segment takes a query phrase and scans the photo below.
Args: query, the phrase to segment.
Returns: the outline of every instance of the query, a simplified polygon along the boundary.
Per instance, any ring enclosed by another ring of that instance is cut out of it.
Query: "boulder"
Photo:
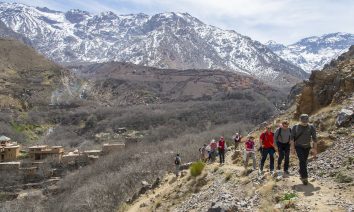
[[[336,126],[339,127],[348,127],[351,123],[353,119],[354,114],[353,111],[353,110],[346,109],[342,109],[338,114],[336,120]]]
[[[225,212],[226,210],[220,206],[214,207],[214,206],[210,208],[209,207],[208,212]]]
[[[141,184],[142,184],[142,188],[140,189],[138,194],[140,195],[145,193],[152,188],[152,185],[150,184],[146,181],[142,181]]]
[[[150,187],[151,185],[146,181],[142,181],[141,183],[143,187]]]
[[[184,170],[189,169],[189,168],[192,163],[192,162],[188,163],[185,163],[181,165],[180,166],[180,170]]]

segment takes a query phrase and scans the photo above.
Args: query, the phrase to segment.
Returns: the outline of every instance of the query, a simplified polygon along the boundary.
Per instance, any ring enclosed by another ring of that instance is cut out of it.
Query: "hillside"
[[[50,105],[52,93],[60,84],[60,80],[63,72],[62,68],[46,59],[44,56],[40,55],[33,49],[17,41],[0,38],[0,67],[1,85],[0,89],[1,101],[0,105],[2,109],[9,108],[25,111],[35,106]]]
[[[153,190],[148,190],[137,199],[130,204],[124,204],[119,211],[126,211],[131,212],[140,211],[144,212],[151,211],[222,211],[345,211],[349,210],[354,201],[352,194],[354,190],[353,186],[344,187],[341,183],[333,183],[332,181],[319,178],[313,178],[308,186],[304,186],[296,175],[294,174],[280,180],[272,177],[268,172],[263,178],[258,177],[256,171],[246,174],[243,167],[235,163],[231,156],[234,150],[230,150],[225,165],[221,166],[216,163],[207,165],[200,176],[194,178],[189,174],[189,170],[182,171],[182,175],[178,178],[172,173],[168,174],[161,180],[161,184]],[[336,190],[340,193],[335,195]]]
[[[326,64],[348,50],[351,45],[354,45],[354,35],[349,33],[331,33],[320,36],[315,36],[304,38],[299,41],[292,44],[286,46],[272,41],[266,43],[267,47],[279,56],[285,60],[300,67],[305,71],[309,73],[313,70],[321,70],[324,66]]]
[[[269,86],[263,82],[248,75],[223,71],[203,70],[190,70],[160,69],[135,65],[127,63],[111,62],[110,63],[96,64],[71,68],[76,74],[87,81],[85,88],[82,94],[87,100],[91,100],[108,105],[154,104],[159,103],[194,101],[213,101],[225,99],[236,99],[241,97],[246,91],[252,91],[268,98],[276,104],[281,105],[282,101],[285,97],[285,93],[274,87]],[[275,96],[279,97],[278,100]]]
[[[351,211],[354,203],[353,191],[354,169],[353,157],[354,149],[354,136],[352,131],[354,98],[352,74],[354,66],[353,59],[353,46],[345,53],[326,67],[322,72],[315,72],[311,74],[310,80],[297,99],[297,104],[275,119],[271,119],[267,123],[274,123],[273,128],[277,126],[278,120],[289,119],[293,125],[297,123],[297,119],[293,118],[297,111],[312,113],[310,121],[316,126],[319,140],[318,147],[319,152],[317,160],[310,156],[309,164],[310,182],[307,186],[302,185],[297,172],[297,159],[292,157],[290,175],[282,178],[271,176],[268,171],[263,177],[258,176],[257,171],[245,171],[242,165],[242,152],[235,152],[231,146],[224,166],[217,163],[208,163],[202,173],[196,177],[191,176],[189,170],[183,171],[180,178],[171,173],[167,174],[161,181],[160,185],[151,190],[145,190],[136,198],[120,207],[120,211],[295,211]],[[302,101],[308,94],[308,89],[315,89],[313,94],[320,94],[319,90],[327,90],[330,83],[332,86],[334,95],[327,95],[327,100],[324,104],[314,97],[311,101]],[[258,138],[264,126],[264,123],[252,131],[253,135]],[[304,106],[310,102],[318,106],[308,111],[303,111]],[[334,74],[337,82],[341,82],[333,86],[333,80]]]
[[[43,56],[39,54],[32,48],[16,40],[5,38],[0,38],[0,107],[1,117],[0,119],[1,133],[8,136],[21,143],[28,143],[32,141],[36,141],[45,134],[49,127],[55,124],[51,119],[54,117],[43,115],[52,110],[50,105],[54,104],[59,105],[64,105],[71,104],[76,97],[75,89],[72,89],[71,82],[74,79],[70,72],[50,61]]]
[[[20,4],[0,3],[0,18],[9,28],[31,40],[36,49],[50,58],[60,63],[66,64],[116,61],[121,62],[128,62],[140,65],[174,69],[220,69],[228,71],[245,73],[280,86],[290,86],[308,77],[308,74],[296,66],[285,61],[272,52],[264,45],[232,30],[224,30],[206,24],[187,13],[163,13],[150,16],[145,14],[116,15],[112,12],[107,12],[96,15],[91,14],[85,11],[71,10],[65,13],[44,8],[36,8]]]

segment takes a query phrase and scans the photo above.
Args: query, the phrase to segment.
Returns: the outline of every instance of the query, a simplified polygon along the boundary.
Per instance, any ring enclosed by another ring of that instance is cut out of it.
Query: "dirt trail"
[[[189,176],[188,170],[183,172],[183,177],[176,178],[173,173],[166,175],[159,187],[141,196],[124,210],[129,212],[142,211],[183,211],[180,207],[193,201],[193,198],[197,198],[197,195],[201,195],[216,186],[212,184],[222,183],[225,177],[229,174],[234,180],[228,182],[229,188],[220,192],[229,191],[235,192],[232,187],[237,187],[246,193],[249,192],[251,197],[256,193],[260,194],[258,203],[250,210],[247,208],[241,211],[264,211],[269,209],[277,211],[283,210],[284,206],[293,210],[306,211],[348,211],[354,202],[354,190],[352,186],[346,187],[331,181],[318,180],[310,179],[310,183],[306,186],[302,184],[297,175],[291,175],[277,180],[266,173],[263,180],[257,185],[257,176],[256,171],[244,177],[244,168],[238,165],[233,164],[229,155],[224,165],[219,165],[218,163],[208,164],[203,172],[205,176],[206,181],[201,187],[199,192],[191,192],[190,186],[193,178]],[[275,202],[274,199],[283,197],[288,193],[295,193],[297,196],[289,201],[281,201]],[[204,208],[198,208],[198,204],[187,211],[204,211]],[[270,202],[268,208],[263,208],[262,202]],[[270,188],[271,191],[265,191]],[[270,187],[266,185],[272,184]],[[214,196],[214,200],[218,198]],[[233,195],[239,195],[235,193]],[[292,205],[293,203],[297,206]]]

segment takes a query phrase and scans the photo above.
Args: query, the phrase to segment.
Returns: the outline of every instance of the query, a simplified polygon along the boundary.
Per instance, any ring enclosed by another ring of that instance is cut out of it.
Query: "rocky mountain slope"
[[[280,101],[286,94],[280,90],[270,86],[248,75],[218,70],[219,71],[207,70],[192,70],[160,69],[136,65],[128,63],[110,62],[109,63],[95,64],[86,66],[70,67],[77,75],[86,80],[86,83],[82,92],[82,98],[104,104],[109,105],[124,105],[162,103],[188,101],[192,100],[197,101],[231,99],[242,98],[242,96],[251,91],[263,98],[275,99],[274,96],[278,96]]]
[[[207,212],[220,211],[331,211],[350,211],[354,202],[352,194],[354,190],[353,186],[344,187],[342,183],[334,182],[330,180],[317,178],[312,178],[309,185],[304,186],[294,172],[290,175],[281,179],[276,179],[267,172],[264,177],[258,177],[256,171],[246,174],[243,167],[235,163],[236,160],[232,159],[232,155],[234,150],[230,150],[226,159],[226,164],[221,166],[216,163],[207,164],[201,175],[193,178],[189,173],[189,170],[184,170],[179,178],[172,173],[167,175],[161,180],[161,184],[152,190],[149,190],[149,183],[145,184],[146,188],[138,198],[130,204],[126,204],[121,207],[119,211],[126,211],[130,212],[141,211],[172,211],[176,212],[183,211],[203,211]]]
[[[186,13],[163,13],[150,16],[143,14],[117,15],[111,12],[105,12],[98,15],[93,15],[87,12],[78,10],[71,10],[65,13],[51,10],[47,8],[35,8],[20,4],[0,3],[0,19],[10,28],[16,32],[25,36],[32,41],[37,50],[58,62],[65,63],[118,61],[162,68],[189,69],[220,69],[249,74],[268,81],[277,81],[279,85],[288,84],[293,84],[300,79],[306,78],[307,74],[299,68],[283,60],[259,42],[253,40],[234,31],[221,29],[206,24]]]
[[[266,45],[270,49],[279,56],[285,60],[300,67],[304,70],[309,73],[313,70],[318,70],[322,69],[325,64],[329,63],[332,59],[336,59],[339,55],[347,51],[350,46],[354,44],[354,34],[346,33],[330,33],[332,34],[327,34],[317,37],[316,36],[305,38],[293,44],[287,46],[277,43],[273,41],[269,41]]]
[[[29,141],[36,141],[55,123],[55,119],[53,115],[48,115],[48,111],[53,111],[52,105],[60,106],[73,104],[78,97],[80,89],[76,89],[77,84],[77,79],[67,70],[50,61],[42,55],[38,53],[32,48],[17,40],[5,38],[0,38],[0,120],[1,133],[21,143],[25,143]]]
[[[21,41],[22,42],[28,45],[32,45],[31,44],[30,40],[19,34],[15,32],[9,28],[1,21],[0,22],[0,37],[5,38],[10,38]]]
[[[38,54],[35,50],[17,41],[0,38],[0,78],[1,82],[0,91],[0,104],[1,108],[11,108],[25,111],[35,106],[49,105],[51,101],[52,92],[60,86],[61,82],[61,78],[64,71],[61,67],[48,60],[43,56]]]
[[[354,91],[354,46],[351,46],[348,52],[345,53],[338,57],[338,59],[333,61],[329,64],[321,71],[314,71],[311,75],[309,81],[305,83],[303,89],[298,98],[296,115],[303,113],[311,114],[317,111],[322,108],[331,104],[335,104],[351,96]]]

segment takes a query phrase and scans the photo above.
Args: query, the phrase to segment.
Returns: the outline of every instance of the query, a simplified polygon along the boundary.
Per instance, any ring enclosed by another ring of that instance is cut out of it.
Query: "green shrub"
[[[289,201],[296,197],[297,197],[296,193],[285,193],[282,199],[284,201]]]
[[[338,172],[336,176],[336,179],[335,180],[340,183],[351,183],[353,180],[353,178],[349,176],[342,172]]]
[[[17,158],[21,160],[24,159],[29,158],[29,156],[28,152],[20,152],[19,158]]]
[[[206,164],[201,161],[197,161],[197,162],[192,163],[190,167],[190,172],[191,176],[195,177],[200,175],[202,172],[205,166],[205,165]]]

